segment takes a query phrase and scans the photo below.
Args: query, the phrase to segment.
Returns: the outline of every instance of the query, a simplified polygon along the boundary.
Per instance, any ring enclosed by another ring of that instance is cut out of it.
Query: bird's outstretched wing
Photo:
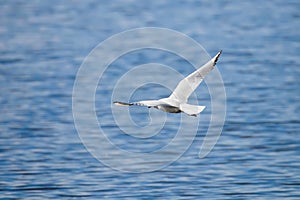
[[[158,105],[161,103],[157,100],[147,100],[143,101],[139,101],[137,102],[127,103],[118,101],[112,102],[116,105],[121,106],[130,106],[134,105],[139,106],[145,106],[151,108],[149,107],[153,107]]]
[[[207,74],[213,69],[216,64],[218,59],[222,52],[223,51],[219,51],[215,57],[214,57],[200,68],[194,72],[192,73],[182,80],[179,83],[169,98],[178,100],[178,101],[182,103],[186,103],[189,97],[193,92],[199,85]]]

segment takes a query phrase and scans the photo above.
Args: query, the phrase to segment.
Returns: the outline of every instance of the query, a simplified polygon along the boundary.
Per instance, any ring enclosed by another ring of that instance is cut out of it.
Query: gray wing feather
[[[129,103],[117,101],[113,102],[115,105],[122,106],[130,106],[134,105],[139,106],[144,106],[151,107],[159,105],[161,103],[157,100],[144,100],[146,101],[142,101]]]
[[[183,103],[187,102],[188,98],[199,85],[203,80],[206,75],[213,69],[222,51],[219,51],[217,55],[205,64],[200,68],[186,77],[185,79],[181,80],[173,92],[170,96],[171,99],[176,99]]]

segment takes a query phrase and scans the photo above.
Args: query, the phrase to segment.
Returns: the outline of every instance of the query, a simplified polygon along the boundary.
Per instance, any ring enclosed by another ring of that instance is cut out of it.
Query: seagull
[[[192,116],[196,116],[205,109],[205,106],[192,105],[187,103],[189,97],[199,85],[203,80],[206,75],[213,69],[217,62],[219,57],[223,51],[221,50],[209,61],[198,69],[179,82],[175,89],[169,97],[156,100],[146,100],[135,102],[128,103],[117,101],[112,102],[118,106],[145,106],[149,108],[154,108],[170,113],[180,113],[182,112],[188,115]]]

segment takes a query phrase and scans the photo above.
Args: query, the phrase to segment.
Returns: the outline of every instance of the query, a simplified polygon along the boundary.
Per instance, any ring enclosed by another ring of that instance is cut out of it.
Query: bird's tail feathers
[[[205,109],[205,106],[201,106],[188,104],[181,104],[180,106],[180,110],[185,113],[192,116],[196,116]]]

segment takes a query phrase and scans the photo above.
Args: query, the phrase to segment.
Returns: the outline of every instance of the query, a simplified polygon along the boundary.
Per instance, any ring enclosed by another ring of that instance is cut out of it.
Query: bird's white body
[[[204,110],[205,106],[192,105],[187,103],[188,98],[199,85],[207,74],[213,69],[222,51],[220,51],[217,55],[197,70],[189,75],[185,78],[179,82],[177,86],[173,92],[168,98],[164,98],[157,100],[147,100],[129,103],[119,102],[118,101],[114,102],[115,105],[124,106],[130,106],[134,105],[141,106],[146,106],[149,108],[153,107],[154,108],[161,110],[165,112],[174,113],[178,113],[183,112],[191,116],[195,116]]]

